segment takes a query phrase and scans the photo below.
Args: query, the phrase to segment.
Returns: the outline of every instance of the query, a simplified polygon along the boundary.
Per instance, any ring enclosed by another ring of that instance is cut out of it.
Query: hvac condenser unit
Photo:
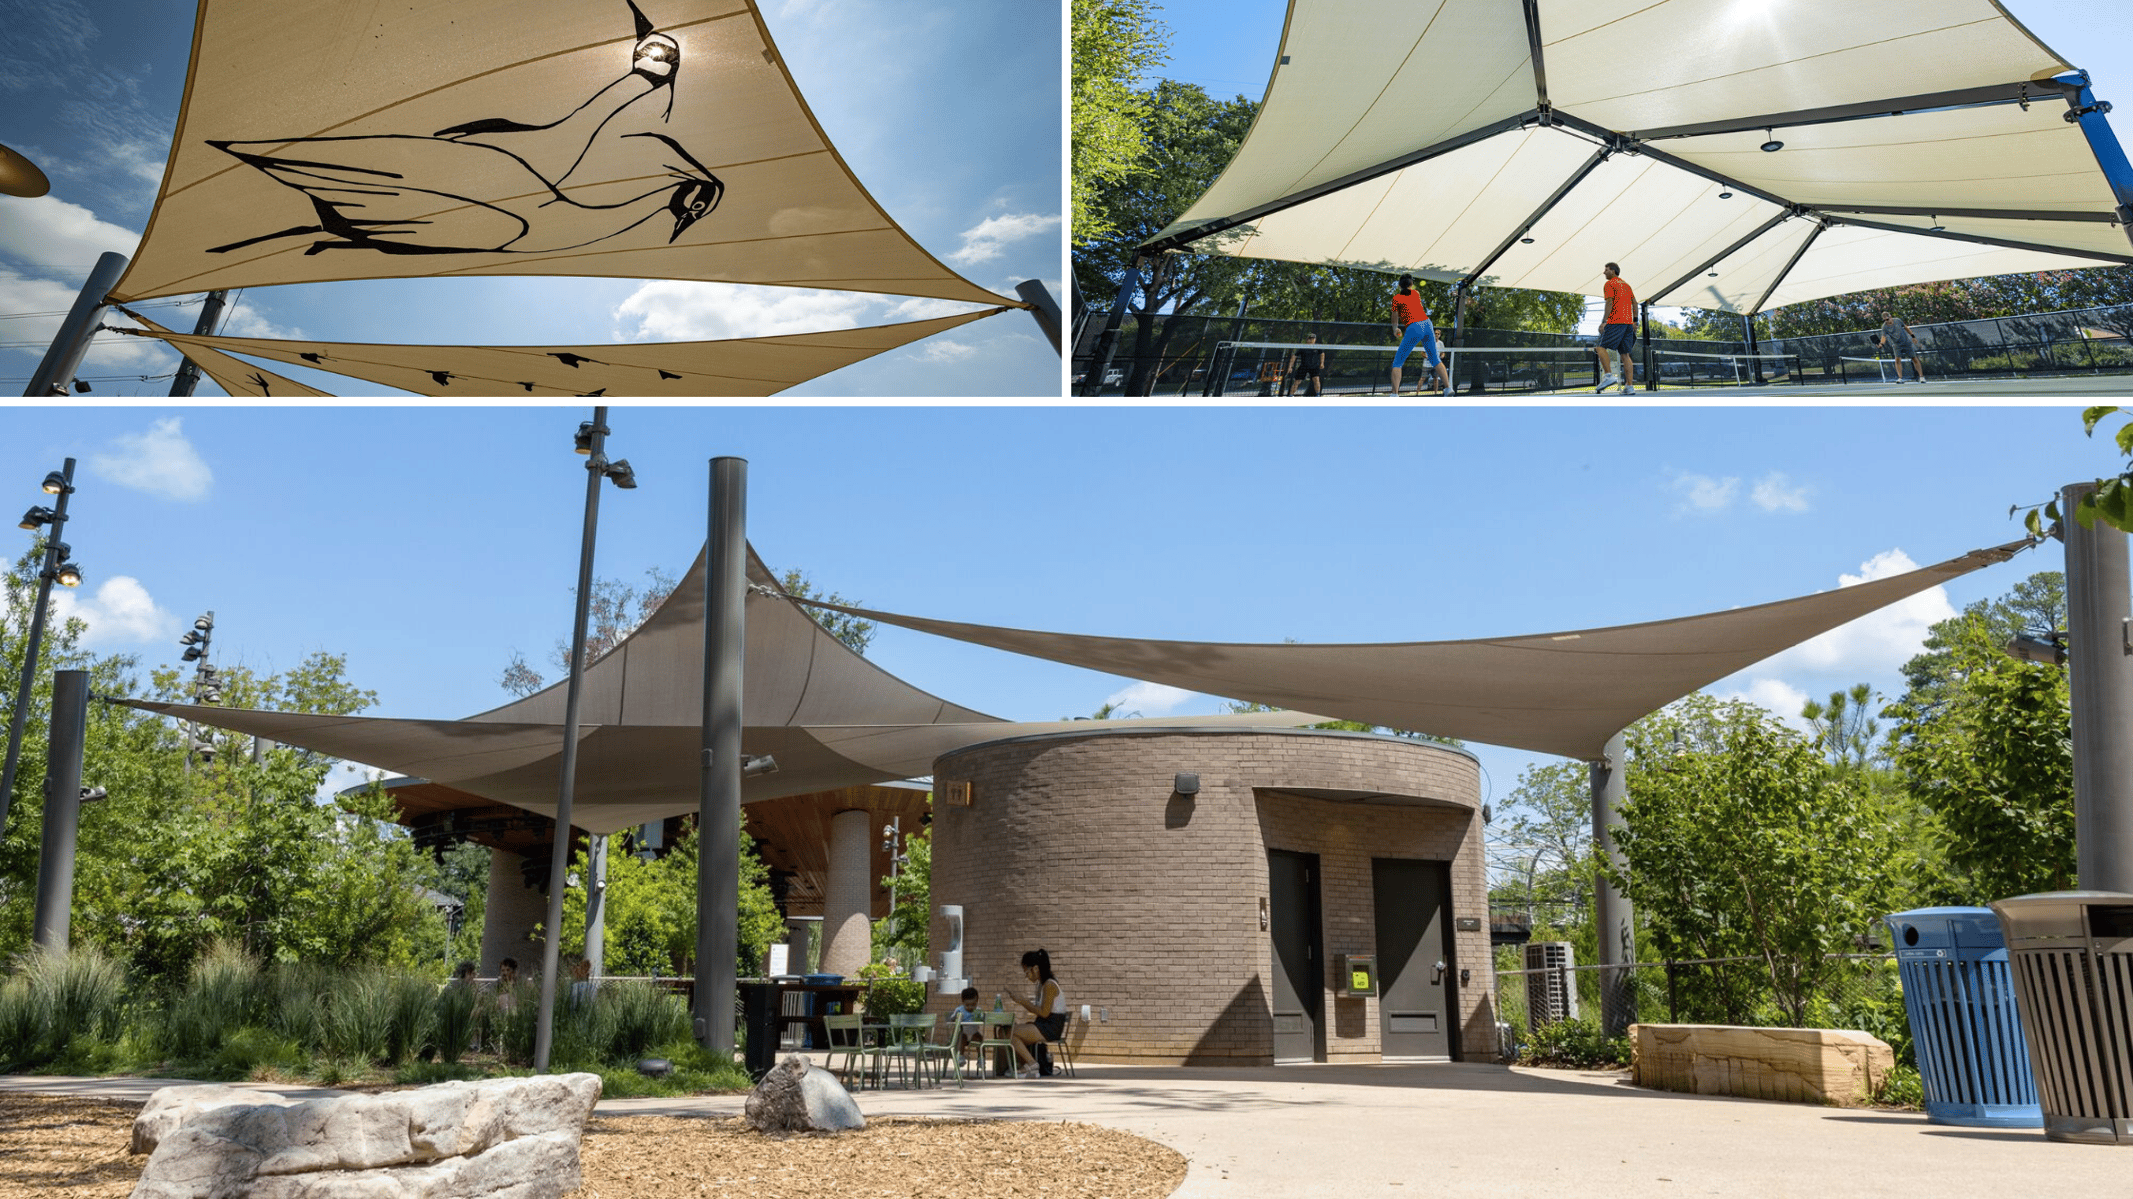
[[[1529,942],[1525,947],[1528,1014],[1531,1027],[1578,1017],[1578,996],[1573,973],[1574,955],[1571,944],[1563,942]]]

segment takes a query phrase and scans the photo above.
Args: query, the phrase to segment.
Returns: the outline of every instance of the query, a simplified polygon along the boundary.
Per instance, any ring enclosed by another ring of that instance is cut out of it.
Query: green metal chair
[[[1012,1032],[1014,1021],[1013,1015],[1002,1010],[983,1014],[984,1030],[978,1046],[981,1063],[990,1062],[995,1052],[1005,1053],[1006,1061],[1004,1077],[1012,1079],[1017,1076],[1019,1068]]]
[[[863,1084],[862,1057],[870,1052],[862,1026],[863,1018],[857,1014],[833,1014],[823,1016],[826,1043],[825,1067],[838,1075],[848,1089]],[[844,1055],[844,1065],[840,1068],[836,1063],[839,1054]]]
[[[890,1014],[885,1037],[872,1050],[875,1073],[885,1081],[887,1064],[894,1061],[899,1079],[907,1085],[923,1085],[933,1057],[929,1047],[938,1016],[930,1013]]]

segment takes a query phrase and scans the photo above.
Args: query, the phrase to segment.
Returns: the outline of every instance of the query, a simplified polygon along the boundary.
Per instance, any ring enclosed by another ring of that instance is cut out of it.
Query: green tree
[[[1628,792],[1617,837],[1627,868],[1609,873],[1636,905],[1658,949],[1670,959],[1751,957],[1760,967],[1759,988],[1714,972],[1715,983],[1696,999],[1706,1013],[1732,1023],[1749,1023],[1760,995],[1767,995],[1774,1016],[1798,1027],[1829,993],[1835,970],[1827,955],[1852,950],[1895,893],[1885,868],[1894,835],[1857,779],[1828,769],[1812,745],[1757,706],[1697,695],[1643,720],[1630,730]]]
[[[1071,12],[1070,178],[1073,186],[1071,240],[1078,245],[1110,234],[1113,228],[1109,214],[1095,201],[1098,188],[1123,181],[1134,169],[1144,149],[1141,121],[1146,116],[1145,95],[1135,89],[1139,78],[1165,61],[1168,30],[1152,16],[1157,7],[1152,0],[1074,0]]]
[[[874,959],[896,958],[904,968],[926,963],[929,947],[931,848],[929,827],[924,827],[904,839],[905,863],[894,878],[884,877],[883,886],[893,888],[895,903],[888,918],[873,924]]]
[[[603,958],[609,974],[677,974],[692,970],[697,934],[697,887],[699,842],[693,820],[663,855],[652,857],[619,852],[611,844],[605,902]],[[781,937],[784,925],[768,886],[768,871],[753,843],[744,833],[740,842],[740,879],[737,930],[737,968],[744,977],[761,972],[768,947]],[[583,954],[585,946],[585,891],[582,885],[565,890],[562,952]],[[590,877],[586,852],[579,848],[572,858],[572,870],[580,880]]]
[[[1957,616],[1935,623],[1928,631],[1922,650],[1902,667],[1908,687],[1903,700],[1914,707],[1928,707],[1944,700],[1963,663],[1971,662],[1971,657],[1957,654],[1958,647],[1976,640],[1999,646],[2020,632],[2046,637],[2064,628],[2067,612],[2064,574],[2042,570],[2017,583],[2007,595],[1972,602]]]
[[[1954,887],[1964,902],[1979,903],[2035,891],[2067,889],[2076,882],[2070,709],[2066,673],[2057,667],[2019,661],[2002,653],[2003,627],[1992,610],[1972,607],[1942,628],[1942,676],[1889,709],[1895,721],[1890,753],[1909,793],[1934,812],[1947,835],[1947,856],[1955,874]]]
[[[1491,863],[1501,881],[1492,891],[1492,901],[1526,908],[1535,926],[1565,927],[1586,923],[1592,882],[1591,851],[1591,792],[1589,767],[1577,761],[1527,765],[1495,818],[1502,831],[1492,838]]]
[[[1800,715],[1810,723],[1816,744],[1835,767],[1842,769],[1864,769],[1876,753],[1879,724],[1874,714],[1875,694],[1869,684],[1861,682],[1847,691],[1833,691],[1826,703],[1809,699],[1804,705]]]

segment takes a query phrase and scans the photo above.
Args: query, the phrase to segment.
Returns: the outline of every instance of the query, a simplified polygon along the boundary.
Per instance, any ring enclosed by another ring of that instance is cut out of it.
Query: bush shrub
[[[1629,1040],[1625,1037],[1605,1037],[1594,1019],[1582,1018],[1555,1021],[1533,1027],[1522,1049],[1520,1061],[1524,1064],[1565,1066],[1574,1068],[1627,1067],[1630,1059]]]
[[[258,1024],[265,990],[257,961],[236,945],[216,941],[196,959],[186,986],[172,999],[165,1013],[163,1044],[174,1059],[187,1062],[204,1061],[217,1055],[228,1031]]]
[[[1916,1109],[1922,1108],[1924,1096],[1921,1076],[1914,1067],[1899,1064],[1883,1079],[1873,1098],[1875,1105]]]
[[[865,995],[865,1015],[882,1019],[891,1015],[914,1013],[922,1010],[925,1004],[925,984],[904,978],[878,978],[873,981]]]
[[[448,1065],[458,1063],[471,1045],[475,1031],[478,995],[474,988],[463,983],[455,982],[444,987],[436,996],[434,1041],[441,1061]]]

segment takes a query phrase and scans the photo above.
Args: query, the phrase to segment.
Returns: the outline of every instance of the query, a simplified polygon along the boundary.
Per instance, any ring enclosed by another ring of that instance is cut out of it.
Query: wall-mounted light
[[[1194,796],[1200,791],[1200,780],[1197,773],[1176,773],[1174,777],[1174,793],[1188,797]]]

